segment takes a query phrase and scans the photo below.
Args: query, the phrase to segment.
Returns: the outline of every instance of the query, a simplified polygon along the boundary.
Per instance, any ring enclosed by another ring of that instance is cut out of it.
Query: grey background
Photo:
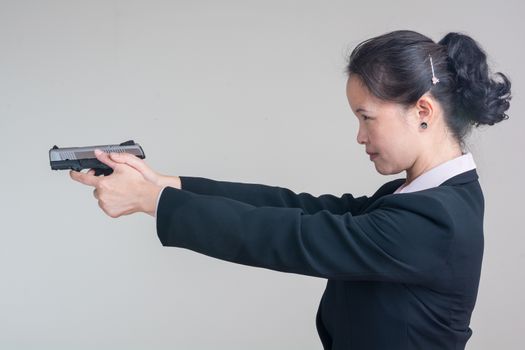
[[[0,254],[0,349],[321,349],[315,328],[315,314],[326,280],[231,264],[178,248],[163,248],[156,237],[155,220],[144,213],[113,219],[101,212],[89,188],[71,180],[66,172],[50,171],[47,151],[55,144],[62,147],[117,143],[133,138],[144,147],[149,165],[161,173],[276,185],[314,194],[334,193],[372,194],[382,183],[405,175],[382,176],[376,172],[361,146],[356,143],[357,122],[346,101],[344,68],[346,56],[360,41],[395,29],[413,29],[437,41],[450,31],[463,31],[479,41],[488,53],[492,70],[505,72],[512,79],[514,97],[507,122],[474,131],[468,143],[476,161],[486,201],[485,226],[485,252],[479,293],[471,324],[474,332],[467,349],[521,349],[525,322],[524,309],[523,196],[524,106],[522,96],[524,77],[524,4],[519,1],[399,1],[395,2],[309,1],[50,1],[0,0],[0,144],[2,148]]]

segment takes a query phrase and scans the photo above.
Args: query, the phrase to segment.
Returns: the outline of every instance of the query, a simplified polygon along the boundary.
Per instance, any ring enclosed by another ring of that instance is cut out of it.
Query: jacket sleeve
[[[220,181],[198,177],[181,176],[181,186],[183,190],[199,194],[225,197],[246,203],[256,207],[265,206],[289,208],[300,208],[307,214],[312,214],[322,210],[327,210],[332,213],[337,214],[341,214],[348,212],[355,214],[359,213],[370,198],[366,196],[361,196],[356,198],[351,194],[347,193],[339,197],[329,194],[324,194],[317,197],[307,193],[296,193],[288,189],[280,187],[257,184],[244,183]]]
[[[186,248],[212,257],[237,263],[280,271],[332,279],[390,281],[410,283],[432,283],[432,271],[444,268],[452,237],[453,223],[442,203],[428,196],[405,194],[403,200],[397,195],[380,198],[381,205],[367,213],[355,216],[350,213],[339,215],[322,210],[310,215],[300,208],[259,207],[224,197],[203,195],[167,187],[161,195],[157,220],[157,233],[162,245]]]

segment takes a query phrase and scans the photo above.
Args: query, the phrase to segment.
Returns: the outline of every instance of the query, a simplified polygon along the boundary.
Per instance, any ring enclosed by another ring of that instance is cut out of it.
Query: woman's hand
[[[117,163],[126,164],[132,167],[141,173],[146,180],[154,184],[162,187],[167,186],[173,187],[181,190],[181,182],[179,176],[169,176],[160,174],[156,172],[149,167],[144,160],[137,157],[131,154],[127,153],[111,153],[111,159]]]
[[[113,218],[131,214],[137,212],[144,212],[155,217],[157,197],[162,189],[162,185],[158,184],[158,179],[155,172],[148,168],[142,168],[146,175],[139,171],[135,168],[125,163],[115,162],[120,157],[113,153],[109,154],[96,150],[95,154],[98,160],[107,165],[113,169],[113,173],[109,176],[99,177],[94,175],[94,170],[90,170],[86,173],[70,171],[70,175],[74,180],[89,186],[95,187],[93,193],[101,209],[108,215]]]

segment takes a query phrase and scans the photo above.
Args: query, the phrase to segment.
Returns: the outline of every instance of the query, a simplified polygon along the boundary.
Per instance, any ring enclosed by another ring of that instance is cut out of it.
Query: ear
[[[416,110],[418,117],[418,123],[426,122],[429,127],[434,123],[436,119],[437,107],[437,101],[428,93],[423,94],[416,103]]]

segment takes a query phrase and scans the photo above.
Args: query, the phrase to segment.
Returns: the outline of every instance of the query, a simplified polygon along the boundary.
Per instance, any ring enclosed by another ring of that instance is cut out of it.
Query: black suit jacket
[[[181,247],[232,262],[328,279],[315,320],[324,349],[382,350],[389,349],[463,349],[472,332],[469,325],[477,295],[483,252],[483,223],[484,201],[477,174],[474,169],[453,177],[437,187],[410,193],[392,194],[406,179],[397,179],[384,184],[370,197],[345,194],[340,197],[327,194],[316,197],[306,193],[297,194],[285,188],[256,184],[236,183],[193,177],[181,177],[182,190],[168,187],[161,193],[157,213],[157,232],[162,245]]]

